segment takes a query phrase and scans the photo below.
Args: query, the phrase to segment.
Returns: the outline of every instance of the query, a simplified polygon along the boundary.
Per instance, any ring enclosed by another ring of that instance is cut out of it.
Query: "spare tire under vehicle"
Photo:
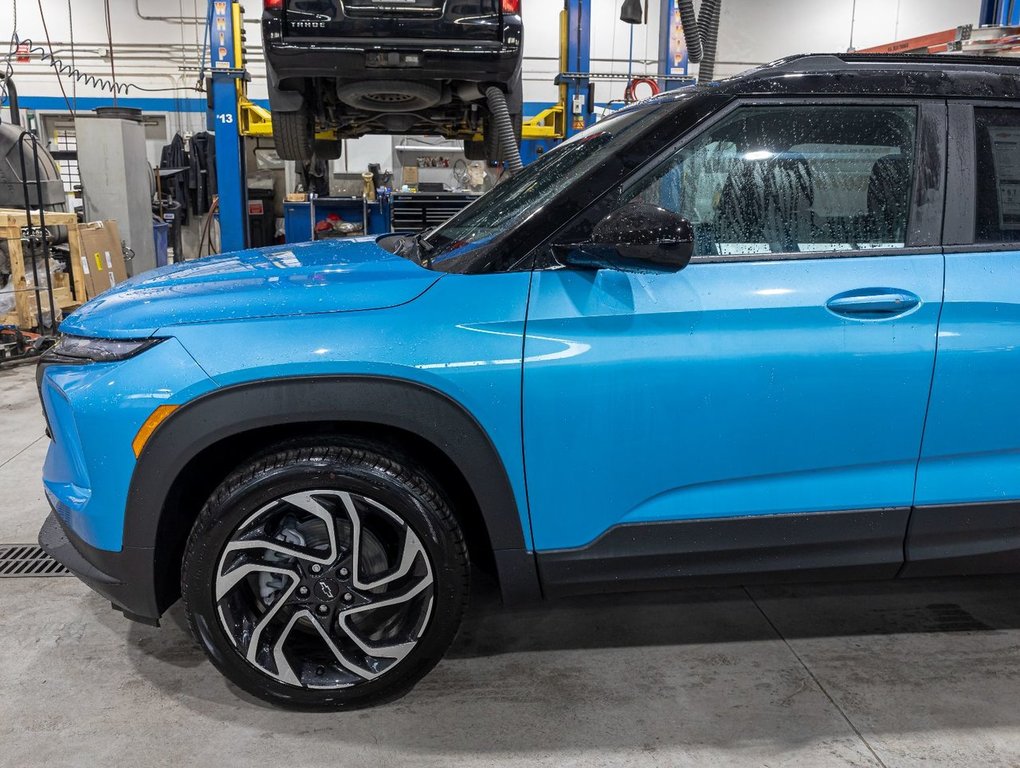
[[[435,106],[443,97],[440,89],[430,84],[405,81],[363,81],[338,85],[337,96],[345,104],[351,107],[369,112],[392,113],[404,113],[415,112]]]

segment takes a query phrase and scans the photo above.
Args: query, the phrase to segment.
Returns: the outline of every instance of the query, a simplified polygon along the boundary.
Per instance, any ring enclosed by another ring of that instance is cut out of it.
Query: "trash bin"
[[[153,229],[155,248],[156,263],[157,267],[166,266],[168,262],[169,224],[154,217],[153,222]]]

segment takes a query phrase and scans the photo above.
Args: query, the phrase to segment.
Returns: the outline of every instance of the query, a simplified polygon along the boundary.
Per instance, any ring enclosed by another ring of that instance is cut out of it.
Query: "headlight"
[[[77,361],[110,362],[127,359],[163,341],[161,338],[134,339],[113,339],[91,338],[64,335],[46,354],[54,358],[64,358]]]

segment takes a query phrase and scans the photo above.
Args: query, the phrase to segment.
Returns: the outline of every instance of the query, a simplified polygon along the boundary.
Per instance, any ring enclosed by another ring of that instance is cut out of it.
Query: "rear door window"
[[[984,243],[1020,242],[1020,111],[1014,109],[992,108],[975,108],[976,166],[976,215],[975,242]]]

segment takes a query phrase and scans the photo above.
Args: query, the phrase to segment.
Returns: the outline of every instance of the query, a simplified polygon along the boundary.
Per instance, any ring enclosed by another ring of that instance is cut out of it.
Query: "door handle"
[[[838,316],[856,319],[886,319],[904,315],[922,304],[920,297],[908,291],[888,288],[867,288],[841,293],[831,298],[826,304],[827,309]]]

